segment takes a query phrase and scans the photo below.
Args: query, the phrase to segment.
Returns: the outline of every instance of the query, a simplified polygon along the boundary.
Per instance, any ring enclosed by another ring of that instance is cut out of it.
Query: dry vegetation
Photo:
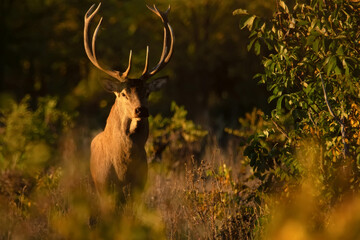
[[[62,134],[57,133],[54,128],[46,128],[57,123],[69,122],[69,118],[59,113],[54,106],[40,105],[36,111],[30,111],[25,100],[16,105],[3,116],[1,160],[2,166],[0,181],[0,239],[263,239],[357,239],[359,216],[352,213],[360,210],[359,200],[355,195],[344,196],[343,200],[331,205],[322,193],[323,189],[319,175],[313,170],[317,155],[310,151],[299,152],[298,157],[304,159],[304,178],[296,188],[284,188],[280,194],[272,195],[259,191],[260,183],[254,176],[247,160],[242,156],[242,148],[234,150],[238,143],[229,144],[229,149],[222,149],[216,145],[216,141],[186,118],[186,110],[173,104],[172,109],[174,113],[172,118],[155,117],[151,118],[152,132],[147,150],[158,158],[152,158],[147,188],[137,196],[133,196],[119,212],[100,216],[98,203],[89,174],[88,157],[88,147],[92,135],[86,127],[76,128],[66,127],[66,124],[59,124]],[[243,127],[241,133],[249,133],[268,125],[259,110],[255,110],[240,121]],[[38,145],[34,131],[53,135],[56,141],[45,143],[35,152],[25,146]],[[14,139],[19,143],[22,138],[24,149],[9,150]],[[24,113],[33,131],[27,132],[28,128],[22,127]],[[7,165],[5,159],[15,159],[18,157],[16,164]],[[164,131],[169,134],[160,141],[159,136],[165,136]],[[49,155],[44,154],[43,149],[49,149]],[[10,132],[14,138],[5,139]],[[44,120],[48,121],[46,125],[39,124]],[[155,154],[156,149],[163,150]]]
[[[248,166],[241,164],[242,156],[222,150],[217,146],[215,141],[206,132],[192,122],[186,119],[187,111],[182,107],[172,104],[173,117],[169,118],[158,116],[150,119],[152,131],[147,147],[151,162],[147,188],[137,196],[131,196],[131,200],[116,214],[111,213],[100,217],[97,199],[89,173],[89,146],[92,133],[85,127],[72,128],[70,117],[56,109],[56,100],[40,101],[38,107],[34,112],[30,110],[27,97],[21,102],[11,104],[9,109],[3,111],[2,122],[0,196],[1,205],[0,232],[1,239],[226,239],[251,238],[259,209],[254,201],[256,184],[249,180],[251,176]],[[44,142],[44,137],[50,138],[48,142]]]
[[[30,238],[41,239],[82,239],[86,238],[99,239],[176,239],[238,239],[242,235],[244,239],[250,238],[256,219],[256,204],[252,200],[255,194],[251,187],[240,183],[239,177],[245,178],[246,169],[238,169],[233,173],[227,160],[218,148],[210,148],[201,163],[196,163],[195,158],[179,162],[176,167],[155,162],[151,165],[147,188],[142,195],[131,201],[121,210],[122,214],[99,217],[97,201],[89,175],[86,157],[69,152],[69,148],[64,148],[67,158],[57,167],[53,167],[35,178],[11,171],[3,172],[1,178],[2,192],[1,217],[1,238],[6,239],[26,239]]]

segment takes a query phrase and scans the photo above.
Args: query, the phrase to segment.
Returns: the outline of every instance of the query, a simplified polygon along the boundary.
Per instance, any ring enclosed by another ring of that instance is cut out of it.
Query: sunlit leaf
[[[247,15],[248,14],[247,10],[243,9],[237,9],[233,11],[233,15]]]

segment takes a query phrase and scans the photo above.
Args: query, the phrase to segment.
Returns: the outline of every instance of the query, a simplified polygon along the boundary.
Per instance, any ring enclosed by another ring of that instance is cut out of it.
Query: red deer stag
[[[124,188],[131,193],[136,189],[142,189],[146,181],[148,168],[146,153],[144,147],[148,137],[149,131],[147,100],[150,92],[157,90],[166,82],[165,78],[156,79],[148,83],[146,81],[162,69],[169,61],[173,52],[174,37],[172,28],[168,22],[167,16],[170,10],[170,7],[164,12],[158,10],[156,6],[152,7],[146,6],[161,19],[164,27],[164,36],[162,53],[158,64],[150,70],[148,68],[148,61],[149,47],[147,47],[144,70],[139,78],[128,78],[131,66],[132,51],[130,51],[128,67],[123,73],[116,70],[109,70],[100,66],[96,57],[95,50],[95,44],[96,38],[102,19],[101,18],[93,34],[91,48],[89,44],[88,33],[89,24],[98,11],[101,5],[101,2],[96,9],[92,11],[95,5],[92,5],[85,15],[84,36],[84,44],[86,53],[91,62],[99,69],[115,79],[106,79],[103,84],[106,90],[113,92],[116,96],[116,100],[111,109],[104,131],[100,133],[92,140],[91,147],[91,153],[90,168],[92,177],[97,191],[100,196],[116,195],[116,200],[120,202],[124,200]]]

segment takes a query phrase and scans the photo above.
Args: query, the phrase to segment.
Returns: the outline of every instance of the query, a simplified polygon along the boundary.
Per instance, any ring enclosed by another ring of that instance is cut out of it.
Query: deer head
[[[132,49],[130,52],[128,65],[125,71],[121,72],[117,70],[109,70],[106,68],[101,67],[97,60],[95,50],[95,44],[98,31],[102,21],[102,17],[100,20],[92,36],[91,49],[89,45],[88,28],[93,18],[100,9],[101,4],[100,2],[96,9],[93,11],[95,4],[91,6],[85,15],[84,36],[84,44],[86,53],[91,62],[99,69],[113,78],[114,79],[104,79],[103,85],[106,90],[112,92],[116,95],[116,102],[118,105],[127,116],[131,118],[146,118],[149,116],[147,106],[147,99],[151,91],[155,91],[162,87],[166,81],[166,78],[162,78],[156,79],[150,82],[145,82],[162,69],[169,61],[173,52],[174,38],[173,31],[168,21],[167,16],[170,10],[170,6],[165,12],[160,12],[154,4],[154,8],[146,6],[161,19],[164,27],[164,36],[162,53],[159,61],[156,66],[149,70],[148,65],[149,47],[148,45],[146,51],[145,66],[142,75],[138,78],[134,78],[132,79],[128,77],[131,69]]]

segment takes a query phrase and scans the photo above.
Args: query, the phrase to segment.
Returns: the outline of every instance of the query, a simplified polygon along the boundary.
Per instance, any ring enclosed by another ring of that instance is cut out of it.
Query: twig
[[[317,125],[314,121],[309,110],[308,109],[308,113],[307,111],[309,118],[314,126],[315,127],[317,127]]]
[[[284,129],[280,126],[272,119],[271,119],[273,124],[274,124],[277,129],[283,134],[284,134],[287,139],[290,140],[291,140],[289,136]]]
[[[329,111],[332,117],[341,125],[343,124],[340,120],[334,113],[332,110],[332,109],[328,101],[327,94],[326,92],[324,82],[321,74],[320,72],[320,77],[322,85],[323,92],[324,94],[324,98]]]
[[[328,101],[327,94],[325,88],[324,81],[320,72],[320,77],[322,85],[323,92],[324,94],[324,98],[328,109],[330,114],[341,127],[341,132],[342,140],[344,147],[343,154],[344,158],[346,158],[348,151],[348,149],[346,141],[346,134],[344,120],[343,118],[339,119],[334,113]]]
[[[342,124],[341,127],[342,141],[344,145],[344,157],[346,157],[348,153],[348,146],[346,142],[346,133],[344,117],[343,115],[341,119]],[[341,107],[343,113],[344,111],[343,104],[341,104]]]

